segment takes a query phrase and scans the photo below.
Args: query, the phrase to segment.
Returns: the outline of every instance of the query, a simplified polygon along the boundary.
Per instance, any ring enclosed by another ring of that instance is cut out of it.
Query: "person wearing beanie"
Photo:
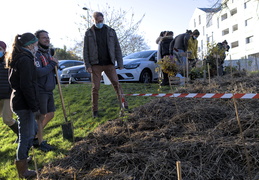
[[[188,55],[188,59],[189,67],[191,68],[195,67],[196,64],[198,60],[198,54],[197,56],[198,48],[198,42],[197,38],[199,37],[200,33],[197,29],[195,30],[194,30],[191,37],[188,41],[188,47],[187,52],[191,52]]]
[[[13,115],[12,111],[10,107],[10,103],[11,89],[8,79],[8,70],[6,67],[5,62],[6,48],[6,44],[2,41],[0,41],[0,77],[1,75],[0,82],[0,115],[2,114],[3,121],[18,137],[18,122],[13,119]]]
[[[37,124],[34,116],[39,116],[39,110],[38,89],[36,68],[34,64],[34,58],[38,48],[38,39],[31,33],[25,33],[21,35],[16,35],[12,48],[13,48],[11,53],[7,59],[7,63],[9,70],[9,81],[12,89],[11,100],[11,105],[12,111],[16,114],[18,118],[18,122],[19,140],[16,154],[16,158],[15,162],[19,177],[20,178],[26,178],[24,179],[32,178],[36,176],[36,172],[28,169],[28,164],[27,160],[29,151],[33,143],[33,140],[37,132]]]
[[[36,66],[39,90],[40,98],[40,114],[41,114],[37,120],[38,127],[38,131],[37,135],[34,140],[33,146],[45,152],[47,152],[55,149],[55,147],[47,143],[47,141],[43,140],[43,129],[54,116],[55,108],[54,102],[53,91],[55,89],[56,83],[55,68],[58,64],[58,60],[52,57],[50,46],[50,39],[47,31],[43,30],[39,30],[34,34],[38,39],[38,50],[36,54],[35,65]]]

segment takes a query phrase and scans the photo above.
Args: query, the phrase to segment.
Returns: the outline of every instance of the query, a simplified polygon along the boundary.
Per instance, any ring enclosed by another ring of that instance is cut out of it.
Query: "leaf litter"
[[[156,98],[150,102],[133,110],[126,118],[120,118],[108,121],[100,126],[81,141],[77,142],[66,157],[48,164],[44,167],[40,173],[40,179],[65,179],[100,180],[177,180],[176,160],[181,162],[181,171],[183,180],[258,180],[259,178],[259,99],[236,99],[242,132],[240,131],[232,99],[175,98]],[[242,72],[231,75],[211,79],[210,83],[206,80],[196,80],[183,87],[180,87],[175,91],[185,93],[257,93],[259,86],[259,79],[258,75],[251,75],[249,76]],[[243,144],[242,135],[245,141],[245,145]]]

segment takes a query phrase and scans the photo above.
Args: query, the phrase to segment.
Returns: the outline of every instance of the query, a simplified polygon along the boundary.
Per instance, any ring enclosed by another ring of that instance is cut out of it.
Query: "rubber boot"
[[[22,159],[24,160],[15,160],[16,167],[18,172],[19,178],[24,178],[26,179],[36,177],[37,174],[36,173],[34,170],[29,170],[28,168],[28,164],[27,159]]]
[[[9,126],[11,128],[9,129],[13,129],[11,130],[16,134],[17,134],[18,137],[18,122],[16,120],[15,123],[13,125]]]

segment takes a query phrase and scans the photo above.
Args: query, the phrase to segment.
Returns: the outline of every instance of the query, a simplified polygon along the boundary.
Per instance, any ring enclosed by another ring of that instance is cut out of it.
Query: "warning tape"
[[[228,99],[232,98],[241,99],[259,99],[259,94],[254,94],[238,93],[234,94],[228,93],[175,93],[173,94],[123,94],[126,96],[136,96],[153,97],[177,97],[194,98],[224,98]]]

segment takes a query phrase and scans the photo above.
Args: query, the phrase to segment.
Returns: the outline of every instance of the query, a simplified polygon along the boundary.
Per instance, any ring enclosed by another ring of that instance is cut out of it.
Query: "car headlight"
[[[141,62],[135,62],[137,63],[132,63],[125,65],[124,66],[125,69],[134,69],[138,67],[139,67],[140,63]]]

